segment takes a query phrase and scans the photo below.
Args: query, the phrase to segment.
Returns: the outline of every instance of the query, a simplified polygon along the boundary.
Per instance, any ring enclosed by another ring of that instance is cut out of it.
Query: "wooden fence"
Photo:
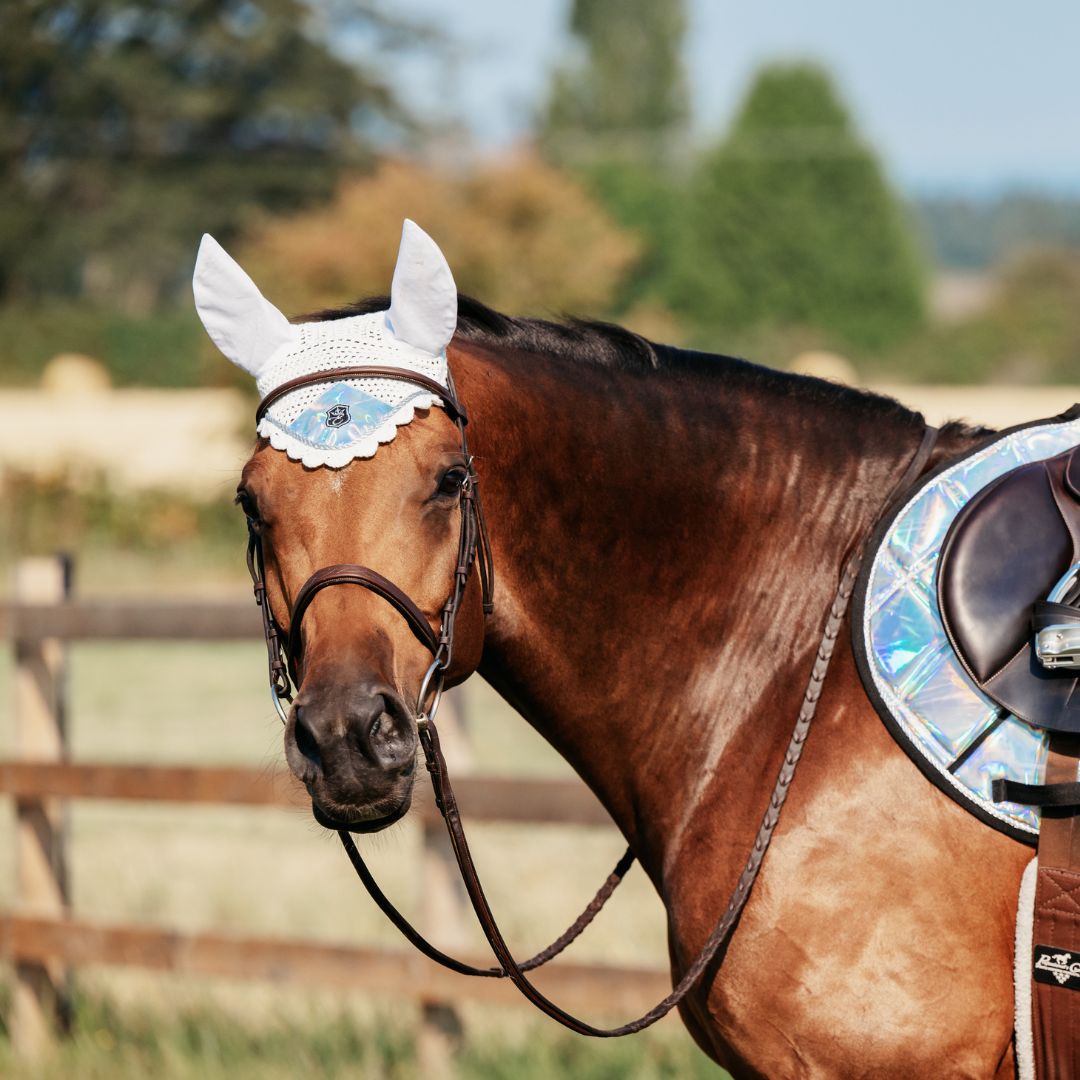
[[[71,762],[67,740],[66,645],[73,640],[262,640],[255,605],[76,601],[70,594],[70,574],[62,559],[27,559],[17,567],[13,603],[0,607],[0,628],[13,642],[16,757],[0,761],[0,794],[13,799],[16,818],[16,902],[12,911],[0,912],[0,956],[12,965],[15,981],[8,1027],[18,1051],[31,1055],[49,1043],[58,1027],[68,974],[79,965],[107,964],[203,975],[259,978],[406,996],[422,1006],[421,1057],[435,1063],[445,1057],[442,1044],[456,1025],[449,1002],[463,999],[510,1005],[521,1001],[512,988],[494,980],[468,979],[446,971],[409,950],[177,931],[143,926],[98,924],[72,917],[68,884],[67,799],[97,799],[299,807],[304,793],[286,773],[236,767],[199,767]],[[610,821],[591,793],[579,782],[464,775],[455,785],[464,814],[473,820],[531,824],[607,825]],[[572,1010],[628,1014],[661,998],[670,988],[668,973],[656,970],[558,961],[542,976],[545,990]],[[417,812],[422,823],[423,927],[437,939],[466,917],[455,869],[438,834],[443,827],[432,803],[418,794]]]

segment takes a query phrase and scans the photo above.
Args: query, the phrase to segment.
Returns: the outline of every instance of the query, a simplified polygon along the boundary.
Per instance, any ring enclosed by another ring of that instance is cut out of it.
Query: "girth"
[[[1033,952],[1031,977],[1032,1028],[1036,1080],[1073,1080],[1080,1072],[1080,977],[1071,973],[1080,956],[1080,824],[1076,806],[1047,806],[1044,802],[1040,831],[1032,935]],[[1075,789],[1080,755],[1080,735],[1054,731],[1050,737],[1046,774],[1046,791]]]
[[[446,388],[413,372],[375,366],[353,366],[302,377],[277,388],[259,405],[258,418],[279,397],[303,385],[347,378],[396,378],[423,385],[441,398],[458,427],[469,475],[461,497],[462,523],[454,578],[437,633],[421,610],[402,590],[376,571],[350,563],[317,570],[298,591],[287,634],[277,625],[266,598],[261,540],[253,527],[249,537],[248,563],[263,618],[275,707],[287,723],[281,700],[292,701],[290,681],[298,687],[302,676],[302,618],[316,594],[327,587],[349,584],[369,589],[394,607],[434,658],[417,695],[416,722],[437,804],[442,815],[473,909],[500,966],[481,969],[447,955],[425,939],[404,917],[379,888],[348,831],[339,829],[339,836],[355,871],[376,903],[411,943],[433,961],[464,975],[509,979],[541,1011],[576,1033],[600,1037],[615,1037],[643,1030],[667,1014],[695,987],[729,936],[747,900],[765,856],[801,756],[863,556],[863,540],[856,545],[845,560],[791,738],[767,808],[745,866],[717,925],[672,992],[639,1018],[612,1029],[597,1028],[564,1011],[535,988],[525,973],[556,956],[587,927],[633,863],[634,853],[628,849],[591,902],[563,935],[524,964],[515,960],[494,917],[473,863],[434,721],[442,686],[452,661],[454,623],[473,566],[479,561],[485,614],[492,611],[493,568],[488,538],[465,432],[466,415],[457,400],[450,372]],[[934,449],[938,429],[925,426],[921,442],[883,505],[878,518],[922,472]]]

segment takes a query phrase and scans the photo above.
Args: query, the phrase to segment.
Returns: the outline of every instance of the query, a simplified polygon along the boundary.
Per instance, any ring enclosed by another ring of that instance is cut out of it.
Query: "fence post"
[[[423,825],[421,879],[421,926],[426,935],[452,954],[461,952],[468,939],[466,928],[471,910],[442,819]],[[450,1080],[455,1074],[454,1059],[460,1048],[463,1032],[460,1019],[454,1006],[444,1001],[421,999],[421,1018],[417,1050],[420,1073],[427,1080]],[[468,772],[473,764],[460,691],[445,697],[439,711],[438,725],[441,745],[449,768],[456,775]]]
[[[38,761],[65,761],[69,755],[65,712],[66,646],[60,639],[20,639],[17,623],[13,632],[14,654],[14,695],[16,754],[20,758]],[[16,902],[19,913],[60,918],[68,913],[67,806],[58,799],[28,797],[16,799]],[[21,1056],[32,1057],[45,1050],[57,1030],[63,1027],[67,1012],[66,973],[60,960],[43,963],[16,962],[10,1031],[14,1048]],[[70,595],[71,563],[66,557],[22,559],[15,568],[14,602],[29,604],[60,604]]]

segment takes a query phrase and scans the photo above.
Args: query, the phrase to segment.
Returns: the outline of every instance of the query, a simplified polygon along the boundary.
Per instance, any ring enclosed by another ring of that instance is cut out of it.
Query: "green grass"
[[[32,1065],[17,1060],[5,1035],[0,1041],[0,1074],[12,1080],[137,1080],[152,1076],[159,1080],[287,1080],[299,1077],[364,1077],[403,1080],[416,1075],[415,1056],[407,1027],[389,1022],[361,1027],[344,1015],[306,1024],[285,1020],[269,1025],[246,1025],[220,1012],[193,1008],[167,1018],[147,1010],[120,1008],[102,996],[81,995],[76,997],[71,1034],[49,1057]]]
[[[168,1016],[141,1007],[118,1007],[109,997],[91,991],[75,994],[71,1036],[37,1064],[22,1063],[13,1055],[6,1031],[0,1029],[0,1074],[9,1080],[245,1080],[358,1077],[368,1080],[409,1080],[429,1074],[420,1061],[411,1018],[384,1007],[363,1019],[342,1010],[325,1009],[301,1019],[283,1018],[252,1024],[221,1010],[193,1005]],[[489,1016],[476,1037],[467,1037],[455,1059],[456,1080],[546,1080],[567,1077],[577,1080],[663,1080],[719,1077],[718,1070],[685,1039],[671,1035],[636,1037],[617,1042],[585,1040],[529,1022],[500,1029]]]

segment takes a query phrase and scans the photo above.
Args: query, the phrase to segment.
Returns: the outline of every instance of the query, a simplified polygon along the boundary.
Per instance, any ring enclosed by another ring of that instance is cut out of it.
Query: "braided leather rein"
[[[379,377],[414,382],[437,394],[457,426],[468,473],[461,500],[462,522],[453,584],[436,633],[414,602],[391,582],[370,568],[345,563],[317,570],[297,593],[287,632],[279,626],[271,611],[266,592],[261,538],[249,520],[248,566],[262,617],[273,701],[280,717],[288,723],[281,701],[292,702],[292,686],[299,687],[303,677],[301,619],[315,594],[325,587],[353,583],[377,593],[395,608],[434,658],[417,694],[416,723],[434,793],[473,909],[499,966],[481,969],[442,952],[415,929],[380,889],[348,831],[337,832],[354,869],[372,899],[409,942],[430,959],[455,972],[473,977],[508,978],[536,1008],[576,1033],[597,1037],[617,1037],[638,1032],[658,1021],[688,996],[727,940],[746,903],[776,827],[808,735],[863,558],[864,545],[860,542],[846,558],[797,718],[773,791],[749,856],[719,922],[672,992],[643,1015],[614,1029],[596,1028],[567,1012],[543,995],[525,975],[560,954],[591,922],[633,864],[635,854],[628,848],[600,889],[573,924],[549,946],[525,962],[516,962],[494,917],[474,866],[434,720],[445,676],[452,660],[454,624],[473,566],[479,564],[485,614],[492,612],[494,575],[488,536],[465,432],[466,414],[458,401],[450,372],[446,388],[414,372],[363,364],[297,378],[271,392],[258,406],[257,421],[275,400],[299,386],[348,378]],[[882,506],[881,514],[921,474],[933,451],[938,431],[927,425],[918,449]]]

